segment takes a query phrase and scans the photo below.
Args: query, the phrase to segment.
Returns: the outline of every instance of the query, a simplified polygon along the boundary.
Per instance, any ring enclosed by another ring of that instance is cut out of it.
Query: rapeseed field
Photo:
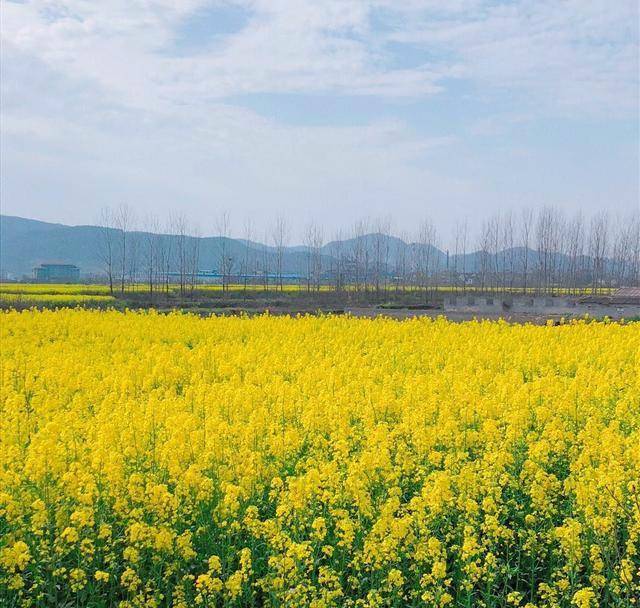
[[[109,292],[108,286],[102,285],[58,284],[0,283],[0,307],[14,308],[19,306],[30,307],[36,306],[43,307],[69,307],[113,304],[116,300]]]
[[[401,321],[342,317],[220,317],[68,309],[1,313],[0,510],[0,606],[178,607],[199,606],[375,607],[386,606],[576,608],[637,606],[640,589],[640,324],[577,321],[555,327],[421,319]]]

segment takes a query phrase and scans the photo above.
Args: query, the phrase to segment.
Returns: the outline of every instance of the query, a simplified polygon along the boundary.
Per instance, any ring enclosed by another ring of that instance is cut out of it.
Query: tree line
[[[163,223],[154,216],[139,220],[128,205],[103,209],[99,220],[100,237],[95,245],[103,274],[113,294],[143,287],[151,294],[166,294],[175,289],[184,297],[194,293],[202,280],[219,280],[223,291],[259,285],[266,290],[283,291],[290,283],[310,292],[324,290],[368,292],[421,291],[427,299],[443,287],[455,291],[479,290],[484,292],[598,293],[605,288],[640,285],[640,212],[617,217],[604,210],[589,216],[580,212],[570,216],[554,207],[495,213],[471,227],[468,220],[458,221],[450,234],[442,234],[432,219],[421,220],[413,233],[394,231],[391,218],[363,219],[327,237],[322,225],[311,221],[304,230],[302,246],[290,249],[291,229],[285,217],[279,216],[260,236],[250,218],[244,221],[241,237],[231,237],[230,215],[223,211],[212,228],[218,238],[215,265],[204,278],[201,266],[201,229],[182,213],[171,214]]]

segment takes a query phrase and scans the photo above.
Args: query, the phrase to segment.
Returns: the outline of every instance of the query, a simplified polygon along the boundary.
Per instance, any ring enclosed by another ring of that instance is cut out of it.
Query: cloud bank
[[[567,0],[538,2],[469,0],[393,2],[389,0],[119,1],[68,0],[2,3],[2,142],[3,212],[71,222],[91,222],[102,205],[128,202],[143,214],[180,208],[207,226],[223,207],[236,215],[238,225],[247,214],[265,226],[276,213],[286,213],[299,228],[312,216],[331,227],[347,224],[363,215],[393,215],[399,228],[410,228],[415,217],[430,214],[440,221],[454,215],[474,216],[475,210],[532,204],[558,204],[570,210],[604,205],[621,212],[637,204],[638,18],[636,1]],[[289,110],[300,103],[302,120]],[[314,99],[313,111],[303,111],[308,99]],[[264,108],[264,96],[275,100]]]

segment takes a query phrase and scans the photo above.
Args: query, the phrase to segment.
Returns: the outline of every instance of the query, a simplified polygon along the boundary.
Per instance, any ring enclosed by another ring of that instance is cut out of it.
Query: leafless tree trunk
[[[389,243],[390,219],[379,219],[376,224],[375,231],[373,235],[373,261],[374,285],[376,294],[379,299],[381,288],[381,283],[386,283],[386,279],[389,254]]]
[[[538,272],[538,288],[541,293],[546,294],[550,292],[552,283],[553,259],[557,255],[554,247],[555,215],[553,208],[542,208],[538,216],[536,228],[536,233]]]
[[[468,223],[467,218],[465,218],[460,232],[460,244],[462,255],[462,289],[463,293],[466,292],[467,270],[467,255],[468,233]]]
[[[121,294],[124,294],[125,290],[127,263],[127,256],[128,234],[130,229],[130,225],[132,221],[132,212],[128,205],[122,203],[115,214],[115,224],[119,237],[118,246],[120,277],[120,286]]]
[[[158,254],[159,224],[157,218],[153,216],[149,216],[145,222],[145,229],[143,246],[144,254],[143,258],[145,267],[145,274],[148,286],[148,289],[151,299],[154,293],[154,285],[158,278]]]
[[[535,217],[532,209],[524,209],[521,214],[520,223],[520,245],[521,261],[522,285],[523,293],[526,294],[529,287],[529,277],[530,255],[531,242]]]
[[[417,273],[420,288],[424,291],[424,298],[427,302],[430,294],[429,290],[431,286],[431,279],[436,263],[436,243],[437,233],[435,225],[430,220],[426,219],[421,222],[418,230],[417,241],[418,250],[417,261],[418,262]]]
[[[408,246],[407,242],[409,239],[406,232],[401,232],[398,241],[396,241],[395,256],[395,269],[394,273],[396,293],[400,292],[404,293],[406,289],[408,266]]]
[[[503,264],[503,272],[506,276],[503,282],[505,289],[508,287],[509,292],[512,293],[515,286],[515,282],[517,258],[517,254],[515,240],[515,223],[513,214],[510,210],[504,217],[503,224],[503,246],[505,253]],[[508,276],[508,282],[506,278]]]
[[[584,250],[584,223],[582,214],[579,212],[571,219],[567,225],[567,233],[566,237],[567,245],[567,261],[566,286],[570,293],[574,294],[578,293],[578,289],[581,279],[582,261]]]
[[[160,270],[160,281],[166,296],[168,296],[170,290],[171,276],[171,271],[173,259],[173,242],[174,226],[170,217],[165,226],[164,234],[161,234],[158,240],[158,259]]]
[[[272,237],[275,249],[276,261],[276,275],[278,287],[281,292],[284,291],[283,278],[283,267],[285,251],[288,242],[289,232],[286,220],[281,214],[276,219],[272,233]]]
[[[341,292],[344,286],[344,244],[342,231],[338,230],[334,237],[331,247],[331,256],[333,261],[332,274],[333,274],[334,286],[336,293]]]
[[[351,248],[351,254],[353,262],[353,280],[356,291],[367,289],[368,253],[368,248],[365,240],[368,230],[368,221],[364,219],[359,221],[354,224]]]
[[[304,271],[307,292],[320,291],[323,281],[333,285],[338,292],[347,285],[360,292],[372,290],[378,298],[388,289],[391,279],[397,294],[415,284],[429,300],[441,279],[455,291],[466,290],[468,270],[476,272],[481,291],[513,292],[520,287],[526,293],[534,287],[542,294],[568,293],[576,294],[588,286],[596,294],[601,288],[637,284],[640,278],[640,214],[611,219],[606,212],[595,214],[588,223],[580,213],[568,219],[556,208],[543,208],[537,213],[526,209],[516,219],[512,213],[495,214],[482,222],[474,268],[467,268],[468,227],[466,221],[456,223],[452,236],[452,256],[447,250],[447,266],[442,268],[443,253],[438,249],[436,225],[427,220],[419,225],[414,243],[405,236],[392,242],[391,220],[360,220],[353,225],[349,241],[343,241],[341,231],[329,248],[325,246],[321,227],[316,223],[309,224],[304,234],[305,253]],[[172,215],[161,232],[154,217],[145,221],[145,232],[137,232],[132,210],[123,204],[115,211],[103,209],[99,221],[98,257],[112,293],[116,290],[123,294],[140,282],[147,283],[150,295],[162,291],[169,293],[171,281],[177,281],[181,296],[196,291],[201,238],[182,214]],[[249,220],[245,224],[244,252],[238,256],[239,272],[243,276],[245,295],[251,278],[262,272],[265,291],[273,277],[277,289],[283,292],[287,268],[285,264],[289,229],[282,215],[266,234],[264,242],[270,241],[274,246],[255,249],[251,243],[253,228]],[[217,223],[219,239],[219,269],[224,294],[228,292],[234,273],[233,247],[239,246],[231,239],[229,216],[224,212]]]
[[[230,254],[230,219],[227,211],[223,211],[220,215],[216,223],[218,237],[220,241],[219,256],[219,270],[222,280],[222,289],[224,295],[229,289],[230,277],[233,265],[233,260]]]
[[[607,212],[603,211],[594,216],[591,220],[589,239],[589,252],[592,264],[592,293],[597,293],[603,286],[603,276],[605,272],[605,266],[608,247],[609,218]]]
[[[312,274],[313,246],[313,237],[315,229],[315,222],[310,222],[305,229],[304,236],[305,254],[306,268],[305,279],[307,292],[311,292]]]
[[[454,246],[453,251],[453,255],[448,264],[449,276],[449,284],[451,291],[457,293],[459,281],[459,269],[462,225],[460,222],[456,221],[454,228],[453,241]]]
[[[639,222],[640,212],[617,218],[612,237],[613,247],[609,283],[618,287],[638,285],[637,270],[638,250],[640,246],[638,242],[640,226]]]
[[[490,223],[486,221],[483,221],[481,228],[478,246],[479,264],[480,286],[480,291],[486,291],[489,279],[488,276],[491,266],[491,259],[490,261],[492,238],[492,228]]]
[[[315,229],[312,234],[311,242],[312,250],[312,281],[314,288],[317,292],[320,291],[323,270],[322,265],[322,249],[324,242],[324,238],[322,228],[315,224]]]
[[[630,221],[631,229],[630,261],[629,282],[629,286],[640,286],[640,212],[636,212],[632,216]]]
[[[128,278],[130,289],[136,290],[138,283],[138,267],[142,242],[141,234],[137,231],[132,231],[130,234],[130,239],[128,267]]]
[[[246,297],[248,277],[253,267],[252,260],[252,255],[253,249],[251,243],[253,236],[253,224],[251,218],[247,217],[244,223],[244,242],[245,240],[244,255],[242,265],[243,282],[245,297]]]
[[[269,275],[271,268],[271,258],[269,250],[266,244],[268,240],[268,235],[269,234],[265,233],[262,249],[262,262],[263,282],[264,290],[268,292],[269,286]]]
[[[100,218],[98,222],[100,230],[100,236],[98,246],[98,256],[108,280],[110,292],[113,296],[114,289],[115,237],[116,232],[114,215],[110,208],[106,207],[101,210]]]
[[[188,263],[188,274],[191,296],[194,293],[198,280],[199,263],[200,253],[201,235],[198,227],[196,225],[193,229],[192,234],[189,240]]]
[[[557,209],[553,209],[553,216],[551,238],[552,238],[551,245],[552,250],[551,265],[551,293],[554,294],[559,284],[563,269],[563,265],[565,245],[566,221],[563,213]]]
[[[489,218],[487,223],[489,232],[488,234],[489,240],[490,268],[490,290],[494,292],[498,291],[501,280],[499,251],[500,253],[500,223],[501,219],[499,214],[495,214]]]
[[[176,252],[180,296],[184,298],[187,284],[188,258],[187,243],[187,220],[184,213],[178,213],[172,217],[172,225],[174,233]]]

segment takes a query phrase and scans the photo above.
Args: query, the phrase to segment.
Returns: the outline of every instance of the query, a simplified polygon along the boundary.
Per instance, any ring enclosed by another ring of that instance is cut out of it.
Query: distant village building
[[[34,268],[34,277],[37,282],[48,283],[70,283],[79,282],[80,270],[76,265],[70,264],[60,264],[46,263]]]

